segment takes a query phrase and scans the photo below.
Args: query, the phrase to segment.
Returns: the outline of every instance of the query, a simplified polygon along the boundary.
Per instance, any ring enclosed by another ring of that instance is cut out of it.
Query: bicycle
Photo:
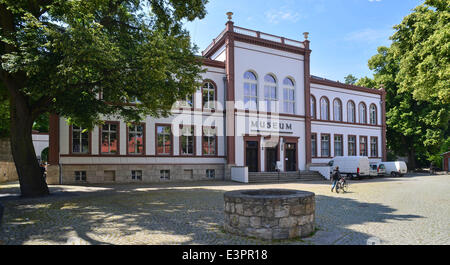
[[[341,177],[341,179],[337,182],[336,187],[336,192],[339,193],[339,190],[342,190],[344,194],[345,193],[349,191],[348,190],[349,185],[345,178],[346,177]]]

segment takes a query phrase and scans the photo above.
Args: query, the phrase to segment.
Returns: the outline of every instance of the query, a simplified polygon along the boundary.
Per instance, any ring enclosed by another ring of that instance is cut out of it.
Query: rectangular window
[[[157,136],[157,154],[160,155],[171,155],[172,153],[172,138],[171,127],[170,125],[164,126],[166,125],[159,125],[161,126],[156,126]]]
[[[119,142],[119,127],[118,123],[107,123],[101,126],[101,153],[104,154],[118,154]]]
[[[210,179],[214,179],[215,177],[215,170],[213,169],[210,169],[206,170],[206,177]]]
[[[86,130],[80,127],[73,125],[72,128],[72,153],[77,154],[88,154],[89,152],[89,132]]]
[[[356,136],[349,135],[348,138],[348,156],[356,156],[357,152],[356,154]]]
[[[277,103],[276,105],[277,99],[277,92],[276,94],[277,89],[276,85],[267,85],[265,86],[264,87],[264,95],[266,104],[266,108],[267,112],[278,112],[276,109]]]
[[[295,114],[295,90],[290,88],[284,88],[284,112],[290,114]]]
[[[335,135],[334,138],[334,156],[343,156],[343,136],[341,135]]]
[[[368,150],[367,137],[365,136],[360,136],[360,156],[368,156]]]
[[[139,154],[143,155],[144,153],[144,125],[131,125],[128,129],[128,154],[135,154],[133,155]]]
[[[321,135],[321,157],[330,157],[330,135],[328,134],[325,134]]]
[[[75,181],[79,181],[84,182],[87,180],[86,175],[86,171],[75,171]]]
[[[202,146],[202,154],[205,156],[212,156],[217,155],[216,144],[217,146],[217,130],[216,128],[208,127],[203,127]]]
[[[312,157],[317,157],[317,134],[312,134],[311,137],[311,145]]]
[[[141,181],[142,179],[142,170],[132,170],[131,173],[131,179],[133,180],[137,180]]]
[[[246,109],[251,110],[256,110],[257,108],[257,100],[258,102],[257,95],[257,84],[255,83],[244,83],[244,105]]]
[[[170,180],[170,170],[161,170],[160,173],[160,179],[163,180]]]
[[[203,85],[202,92],[203,108],[206,109],[214,110],[215,108],[216,94],[216,89],[214,85],[210,82],[207,82]]]
[[[181,128],[180,147],[180,151],[181,155],[194,155],[195,151],[195,144],[194,127],[192,126],[184,126]]]
[[[370,153],[371,151],[371,157],[378,157],[378,138],[376,137],[372,137],[369,139],[371,139],[371,143],[370,145],[371,149]]]

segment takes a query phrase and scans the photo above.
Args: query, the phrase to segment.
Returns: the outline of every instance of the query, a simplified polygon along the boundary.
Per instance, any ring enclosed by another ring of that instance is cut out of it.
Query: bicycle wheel
[[[346,181],[343,185],[343,190],[345,193],[348,192],[348,184]]]
[[[336,185],[336,193],[339,193],[339,191],[341,188],[341,184],[338,182]]]

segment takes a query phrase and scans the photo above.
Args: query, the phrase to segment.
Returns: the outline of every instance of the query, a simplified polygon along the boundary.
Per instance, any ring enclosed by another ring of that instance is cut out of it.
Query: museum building
[[[67,125],[65,117],[50,115],[50,144],[47,180],[48,184],[104,183],[109,182],[149,182],[207,180],[231,180],[233,168],[243,168],[249,172],[307,172],[311,166],[325,164],[334,156],[367,156],[371,162],[386,161],[385,91],[345,84],[310,75],[310,42],[306,32],[302,42],[235,26],[230,17],[226,27],[202,54],[203,67],[206,71],[202,73],[203,85],[185,101],[177,103],[170,117],[162,118],[146,117],[141,123],[128,126],[121,118],[105,119],[105,123],[88,132],[77,126]]]

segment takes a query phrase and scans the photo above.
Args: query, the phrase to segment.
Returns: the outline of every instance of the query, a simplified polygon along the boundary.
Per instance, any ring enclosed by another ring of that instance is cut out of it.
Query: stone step
[[[275,172],[267,172],[249,173],[249,183],[270,183],[289,182],[312,181],[323,181],[324,179],[318,172],[308,171],[304,171],[302,172],[283,172],[279,173]]]

